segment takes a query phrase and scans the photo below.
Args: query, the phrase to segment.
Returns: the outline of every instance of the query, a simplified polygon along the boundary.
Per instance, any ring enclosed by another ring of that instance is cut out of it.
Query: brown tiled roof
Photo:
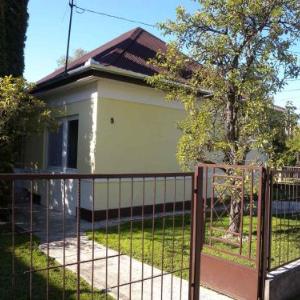
[[[68,67],[68,72],[82,66],[90,59],[105,66],[111,66],[126,70],[127,71],[131,71],[151,76],[157,71],[154,66],[149,65],[147,62],[149,59],[154,58],[156,54],[159,50],[164,51],[166,50],[166,43],[143,29],[139,27],[125,33],[105,44],[70,63]],[[52,73],[43,78],[37,82],[38,85],[46,83],[47,81],[57,79],[64,74],[64,67],[63,67],[56,70]]]

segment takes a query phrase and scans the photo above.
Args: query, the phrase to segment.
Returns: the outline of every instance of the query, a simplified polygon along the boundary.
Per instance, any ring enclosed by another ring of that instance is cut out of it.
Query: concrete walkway
[[[86,237],[85,231],[91,229],[91,223],[85,221],[81,221],[80,246],[80,276],[92,285],[92,280],[95,289],[104,290],[108,287],[114,287],[108,293],[114,297],[121,299],[165,299],[184,300],[188,298],[188,282],[170,274],[161,276],[161,270],[142,263],[126,255],[122,255],[118,259],[118,252],[94,242],[94,273],[93,271],[93,262],[84,262],[92,259],[93,251],[93,242]],[[66,216],[65,221],[65,244],[62,231],[62,216],[60,212],[53,210],[49,210],[49,224],[47,233],[45,221],[45,211],[43,207],[38,205],[34,205],[33,220],[33,229],[35,233],[41,241],[40,249],[46,254],[49,249],[49,256],[55,259],[59,264],[63,264],[65,258],[65,264],[74,264],[65,268],[77,273],[77,252],[76,219],[70,216]],[[232,299],[208,289],[201,287],[200,292],[200,298],[206,300],[227,300]],[[28,226],[26,213],[18,216],[18,223],[24,227]],[[102,228],[105,223],[101,222],[96,222],[95,228]],[[146,279],[153,276],[158,276],[153,279]],[[116,221],[112,221],[110,225],[114,225]],[[143,284],[139,281],[144,278]],[[130,281],[135,283],[128,285]],[[123,285],[118,288],[114,286]]]
[[[80,263],[80,276],[86,280],[90,284],[92,284],[92,278],[94,275],[94,287],[100,290],[106,290],[106,278],[108,287],[113,287],[119,285],[127,284],[118,288],[114,288],[110,290],[110,294],[115,297],[121,299],[143,299],[147,300],[154,299],[166,299],[183,300],[188,299],[188,282],[170,274],[161,277],[161,270],[142,263],[125,255],[120,256],[120,259],[114,256],[118,255],[118,252],[96,243],[94,245],[94,259],[109,257],[108,259],[102,259],[94,261],[94,274],[92,274],[92,262]],[[77,238],[67,238],[65,242],[65,264],[77,263]],[[80,261],[92,260],[92,241],[85,236],[80,236]],[[56,259],[58,263],[63,264],[63,241],[57,241],[49,243],[49,256]],[[210,300],[226,300],[230,299],[211,290],[201,287],[201,299]],[[77,272],[77,264],[66,267],[74,272]],[[40,246],[42,252],[47,253],[47,244],[45,243]],[[152,280],[144,280],[152,276],[158,276]],[[143,288],[140,280],[144,277]],[[126,285],[130,282],[139,281],[130,285]],[[132,263],[131,272],[130,269],[130,263]]]

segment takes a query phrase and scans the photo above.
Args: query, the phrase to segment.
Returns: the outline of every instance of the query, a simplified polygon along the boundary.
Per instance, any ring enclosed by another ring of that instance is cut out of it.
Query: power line
[[[99,15],[116,19],[123,21],[125,21],[137,24],[144,25],[149,27],[156,28],[156,25],[136,20],[123,17],[109,14],[104,12],[97,11],[90,9],[81,7],[75,4],[73,5],[76,9],[76,12],[80,14],[87,12]]]
[[[300,91],[300,88],[296,89],[284,90],[282,90],[281,93],[288,92]]]

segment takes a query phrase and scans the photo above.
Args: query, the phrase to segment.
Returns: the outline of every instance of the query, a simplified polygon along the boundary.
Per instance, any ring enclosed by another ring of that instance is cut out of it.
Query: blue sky
[[[25,77],[30,81],[35,81],[46,75],[52,71],[57,67],[57,59],[66,52],[66,43],[69,14],[68,0],[29,0],[29,14],[30,14],[25,53]],[[77,5],[106,13],[143,21],[152,24],[169,19],[175,18],[175,10],[178,5],[182,5],[191,11],[197,7],[196,3],[190,0],[112,0],[108,1],[100,0],[77,0]],[[91,50],[119,35],[133,28],[139,26],[134,24],[88,13],[79,14],[75,12],[74,16],[70,49],[71,53],[75,48],[82,48],[86,50]],[[300,111],[300,80],[290,81],[284,90],[279,94],[275,96],[275,103],[284,106],[287,100],[292,100]],[[142,26],[147,30],[159,37],[166,40],[157,29],[149,27]],[[300,56],[300,46],[293,49]]]

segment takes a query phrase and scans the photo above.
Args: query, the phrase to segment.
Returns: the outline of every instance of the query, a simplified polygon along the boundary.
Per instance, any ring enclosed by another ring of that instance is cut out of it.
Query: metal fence
[[[162,173],[157,174],[87,175],[59,174],[22,174],[0,175],[1,195],[0,220],[0,299],[170,299],[187,299],[190,289],[194,284],[189,285],[190,265],[191,230],[196,230],[191,225],[191,219],[196,217],[195,213],[191,213],[191,208],[196,208],[193,199],[194,173]],[[194,295],[198,292],[196,287]]]
[[[300,258],[300,168],[285,168],[281,170],[268,170],[262,167],[200,164],[194,173],[127,174],[109,175],[47,174],[0,174],[0,299],[198,299],[200,279],[206,286],[236,298],[255,299],[262,296],[266,273]]]
[[[290,167],[286,167],[281,170],[275,170],[271,171],[271,183],[270,187],[271,197],[271,209],[270,232],[270,242],[269,269],[272,270],[296,260],[300,258],[300,249],[299,245],[300,231],[300,168]]]

